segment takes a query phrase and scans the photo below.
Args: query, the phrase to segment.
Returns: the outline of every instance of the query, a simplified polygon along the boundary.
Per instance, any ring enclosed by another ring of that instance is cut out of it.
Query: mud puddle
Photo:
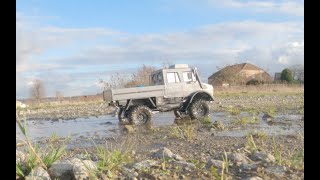
[[[120,134],[121,128],[116,117],[112,117],[110,114],[106,116],[86,118],[79,118],[75,120],[62,120],[58,121],[38,120],[27,120],[27,125],[30,139],[35,140],[40,140],[51,137],[52,135],[63,138],[70,137],[74,139],[93,138],[111,138],[116,135]],[[246,112],[242,112],[237,116],[232,116],[228,113],[222,112],[212,113],[210,117],[212,121],[219,121],[223,123],[227,130],[219,131],[215,131],[215,136],[228,136],[235,137],[246,136],[247,132],[257,131],[261,131],[269,135],[286,135],[295,134],[299,132],[303,133],[304,129],[303,122],[303,115],[282,114],[278,114],[271,118],[264,118],[263,114],[255,115],[258,119],[257,123],[241,125],[234,125],[234,121],[240,118],[247,117],[249,120],[253,116]],[[167,113],[157,113],[153,115],[153,121],[152,126],[157,127],[162,126],[166,126],[174,124],[174,114],[169,112]],[[17,124],[16,126],[16,133],[17,139],[23,138],[22,134]]]

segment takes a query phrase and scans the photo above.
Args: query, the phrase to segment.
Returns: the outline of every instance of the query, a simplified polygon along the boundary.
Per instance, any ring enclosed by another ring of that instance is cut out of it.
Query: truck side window
[[[193,73],[191,72],[183,72],[183,81],[185,82],[196,81],[196,79]]]
[[[167,75],[167,79],[168,83],[173,83],[180,82],[180,80],[178,74],[179,73],[173,72],[168,72]]]

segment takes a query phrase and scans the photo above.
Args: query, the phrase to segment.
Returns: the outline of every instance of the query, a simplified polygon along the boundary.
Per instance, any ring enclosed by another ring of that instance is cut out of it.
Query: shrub
[[[281,80],[284,81],[289,82],[287,83],[292,83],[294,81],[292,73],[293,72],[289,69],[288,68],[284,69],[281,73]]]

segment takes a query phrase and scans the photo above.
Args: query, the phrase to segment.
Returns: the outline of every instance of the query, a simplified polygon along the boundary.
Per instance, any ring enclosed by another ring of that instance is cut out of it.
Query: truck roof
[[[164,70],[168,70],[166,71],[170,70],[169,71],[174,69],[178,69],[182,70],[183,69],[188,71],[192,69],[187,65],[189,64],[176,64],[174,65],[169,66],[169,68],[165,68],[159,69],[155,71],[153,71],[150,75],[156,74],[163,71]]]
[[[189,68],[188,64],[177,64],[169,66],[169,69],[173,69],[184,68]]]

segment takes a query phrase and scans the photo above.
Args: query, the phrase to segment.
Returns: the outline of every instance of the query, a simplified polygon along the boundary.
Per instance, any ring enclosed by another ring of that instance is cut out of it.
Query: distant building
[[[244,63],[240,64],[237,64],[229,66],[226,67],[222,69],[211,75],[208,79],[208,83],[214,86],[224,86],[224,87],[232,85],[240,85],[245,84],[249,81],[253,79],[264,82],[271,82],[272,80],[271,76],[265,71],[262,69],[256,66],[249,63]]]
[[[281,81],[281,73],[275,73],[274,78],[275,83],[276,82]]]

